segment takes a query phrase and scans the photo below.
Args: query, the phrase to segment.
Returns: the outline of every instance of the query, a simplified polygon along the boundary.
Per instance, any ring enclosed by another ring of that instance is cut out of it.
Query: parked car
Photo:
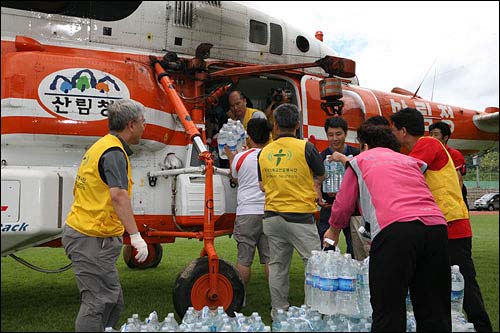
[[[489,193],[485,194],[474,202],[474,208],[477,210],[483,210],[483,209],[491,211],[495,210],[499,210],[499,194],[500,193],[497,192],[493,193]]]

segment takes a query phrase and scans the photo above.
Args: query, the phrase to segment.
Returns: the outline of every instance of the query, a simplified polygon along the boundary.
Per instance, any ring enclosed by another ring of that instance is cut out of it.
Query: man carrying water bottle
[[[342,153],[346,156],[350,155],[355,156],[359,154],[359,149],[355,147],[346,144],[345,141],[347,136],[348,124],[345,119],[338,117],[332,117],[326,119],[324,127],[329,144],[327,148],[320,153],[322,159],[325,160],[328,155],[332,155],[336,151]],[[317,204],[321,207],[320,212],[320,219],[318,225],[318,232],[322,243],[323,241],[323,235],[329,227],[329,223],[328,223],[331,213],[331,208],[335,199],[336,193],[327,193],[321,189],[321,196]],[[357,258],[354,254],[352,243],[351,231],[350,224],[343,229],[343,233],[346,241],[346,253],[350,253],[353,259],[361,260],[365,258]],[[324,250],[333,250],[334,246],[329,246]],[[354,215],[359,215],[359,213],[355,211]]]

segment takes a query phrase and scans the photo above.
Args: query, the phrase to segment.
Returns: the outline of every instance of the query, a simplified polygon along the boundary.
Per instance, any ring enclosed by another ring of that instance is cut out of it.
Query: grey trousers
[[[321,250],[319,235],[315,224],[305,224],[288,222],[280,216],[274,216],[263,219],[263,229],[264,233],[268,238],[270,250],[269,275],[269,285],[272,309],[287,309],[290,305],[288,301],[289,289],[290,285],[289,278],[289,272],[293,254],[293,250],[296,249],[306,266],[312,250]]]
[[[123,242],[121,237],[98,238],[84,235],[70,227],[66,225],[63,230],[62,241],[66,254],[73,264],[73,268],[80,293],[80,308],[75,323],[75,332],[91,332],[104,331],[104,327],[113,327],[117,324],[124,305],[123,294],[116,266],[116,262],[120,254]]]
[[[362,216],[352,216],[350,220],[350,224],[351,238],[354,257],[359,261],[363,260],[369,256],[370,246],[361,236],[358,231],[358,230],[361,225]]]

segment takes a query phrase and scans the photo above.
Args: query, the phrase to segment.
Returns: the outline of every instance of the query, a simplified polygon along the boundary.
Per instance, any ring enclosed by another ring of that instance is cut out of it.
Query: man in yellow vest
[[[122,236],[125,230],[130,234],[131,244],[137,251],[136,258],[138,262],[146,261],[148,254],[147,245],[138,231],[131,204],[132,182],[130,161],[128,157],[132,152],[129,145],[138,144],[145,128],[144,106],[136,101],[124,99],[116,101],[108,106],[108,121],[110,133],[100,139],[88,149],[83,158],[76,177],[74,188],[74,201],[63,229],[62,242],[67,255],[72,262],[78,287],[80,291],[80,308],[75,323],[75,331],[80,332],[97,332],[116,325],[124,306],[123,296],[116,265],[122,246]]]
[[[240,91],[232,91],[228,97],[229,105],[230,109],[227,114],[228,117],[234,120],[240,120],[246,131],[247,127],[248,121],[253,118],[266,118],[265,113],[257,109],[247,107],[247,103],[246,99]]]
[[[476,331],[481,332],[491,332],[492,328],[490,320],[485,308],[480,289],[475,277],[476,273],[471,254],[472,240],[472,231],[470,223],[468,210],[464,202],[458,176],[452,159],[446,148],[438,139],[428,136],[423,137],[425,128],[423,114],[414,108],[404,108],[391,116],[393,131],[396,137],[402,145],[410,151],[409,155],[427,163],[428,168],[425,174],[426,181],[437,204],[443,213],[447,221],[448,231],[448,242],[450,265],[458,265],[465,282],[463,305],[468,321],[473,323]],[[414,300],[413,294],[411,295],[412,303]]]
[[[258,158],[259,167],[258,172],[261,189],[265,194],[265,201],[263,225],[263,230],[268,239],[270,250],[269,275],[269,284],[272,308],[271,315],[273,319],[279,309],[287,310],[290,305],[288,300],[289,288],[289,273],[294,247],[306,266],[312,250],[321,250],[320,240],[314,218],[314,214],[317,210],[318,191],[319,185],[324,178],[325,169],[319,153],[315,146],[309,142],[296,138],[295,134],[300,125],[300,116],[297,107],[291,104],[282,104],[274,110],[275,121],[274,126],[278,134],[277,138],[262,149]]]

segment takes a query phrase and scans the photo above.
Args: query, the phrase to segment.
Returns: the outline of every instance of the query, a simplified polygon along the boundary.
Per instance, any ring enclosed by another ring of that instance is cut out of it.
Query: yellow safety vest
[[[252,118],[252,117],[254,113],[260,111],[260,110],[252,108],[247,108],[246,111],[243,121],[243,125],[246,131],[249,120]]]
[[[458,179],[457,173],[451,157],[445,147],[442,146],[448,157],[448,162],[441,170],[432,170],[428,169],[425,174],[426,181],[432,194],[434,199],[444,215],[447,222],[451,222],[456,220],[469,218],[468,211],[463,199],[461,190]]]
[[[83,158],[76,177],[74,188],[74,202],[68,215],[66,223],[74,229],[85,235],[97,237],[105,237],[122,236],[125,229],[123,225],[116,214],[111,202],[111,197],[108,185],[101,179],[98,168],[99,159],[108,148],[118,147],[123,151],[127,159],[128,179],[128,193],[130,198],[132,191],[132,182],[130,162],[121,142],[116,136],[109,134],[99,140],[89,148]]]
[[[314,185],[313,173],[306,161],[305,152],[305,141],[291,137],[281,137],[265,146],[260,153],[259,162],[261,173],[263,187],[265,191],[265,211],[301,213],[313,213],[317,211],[315,200],[317,196]]]

